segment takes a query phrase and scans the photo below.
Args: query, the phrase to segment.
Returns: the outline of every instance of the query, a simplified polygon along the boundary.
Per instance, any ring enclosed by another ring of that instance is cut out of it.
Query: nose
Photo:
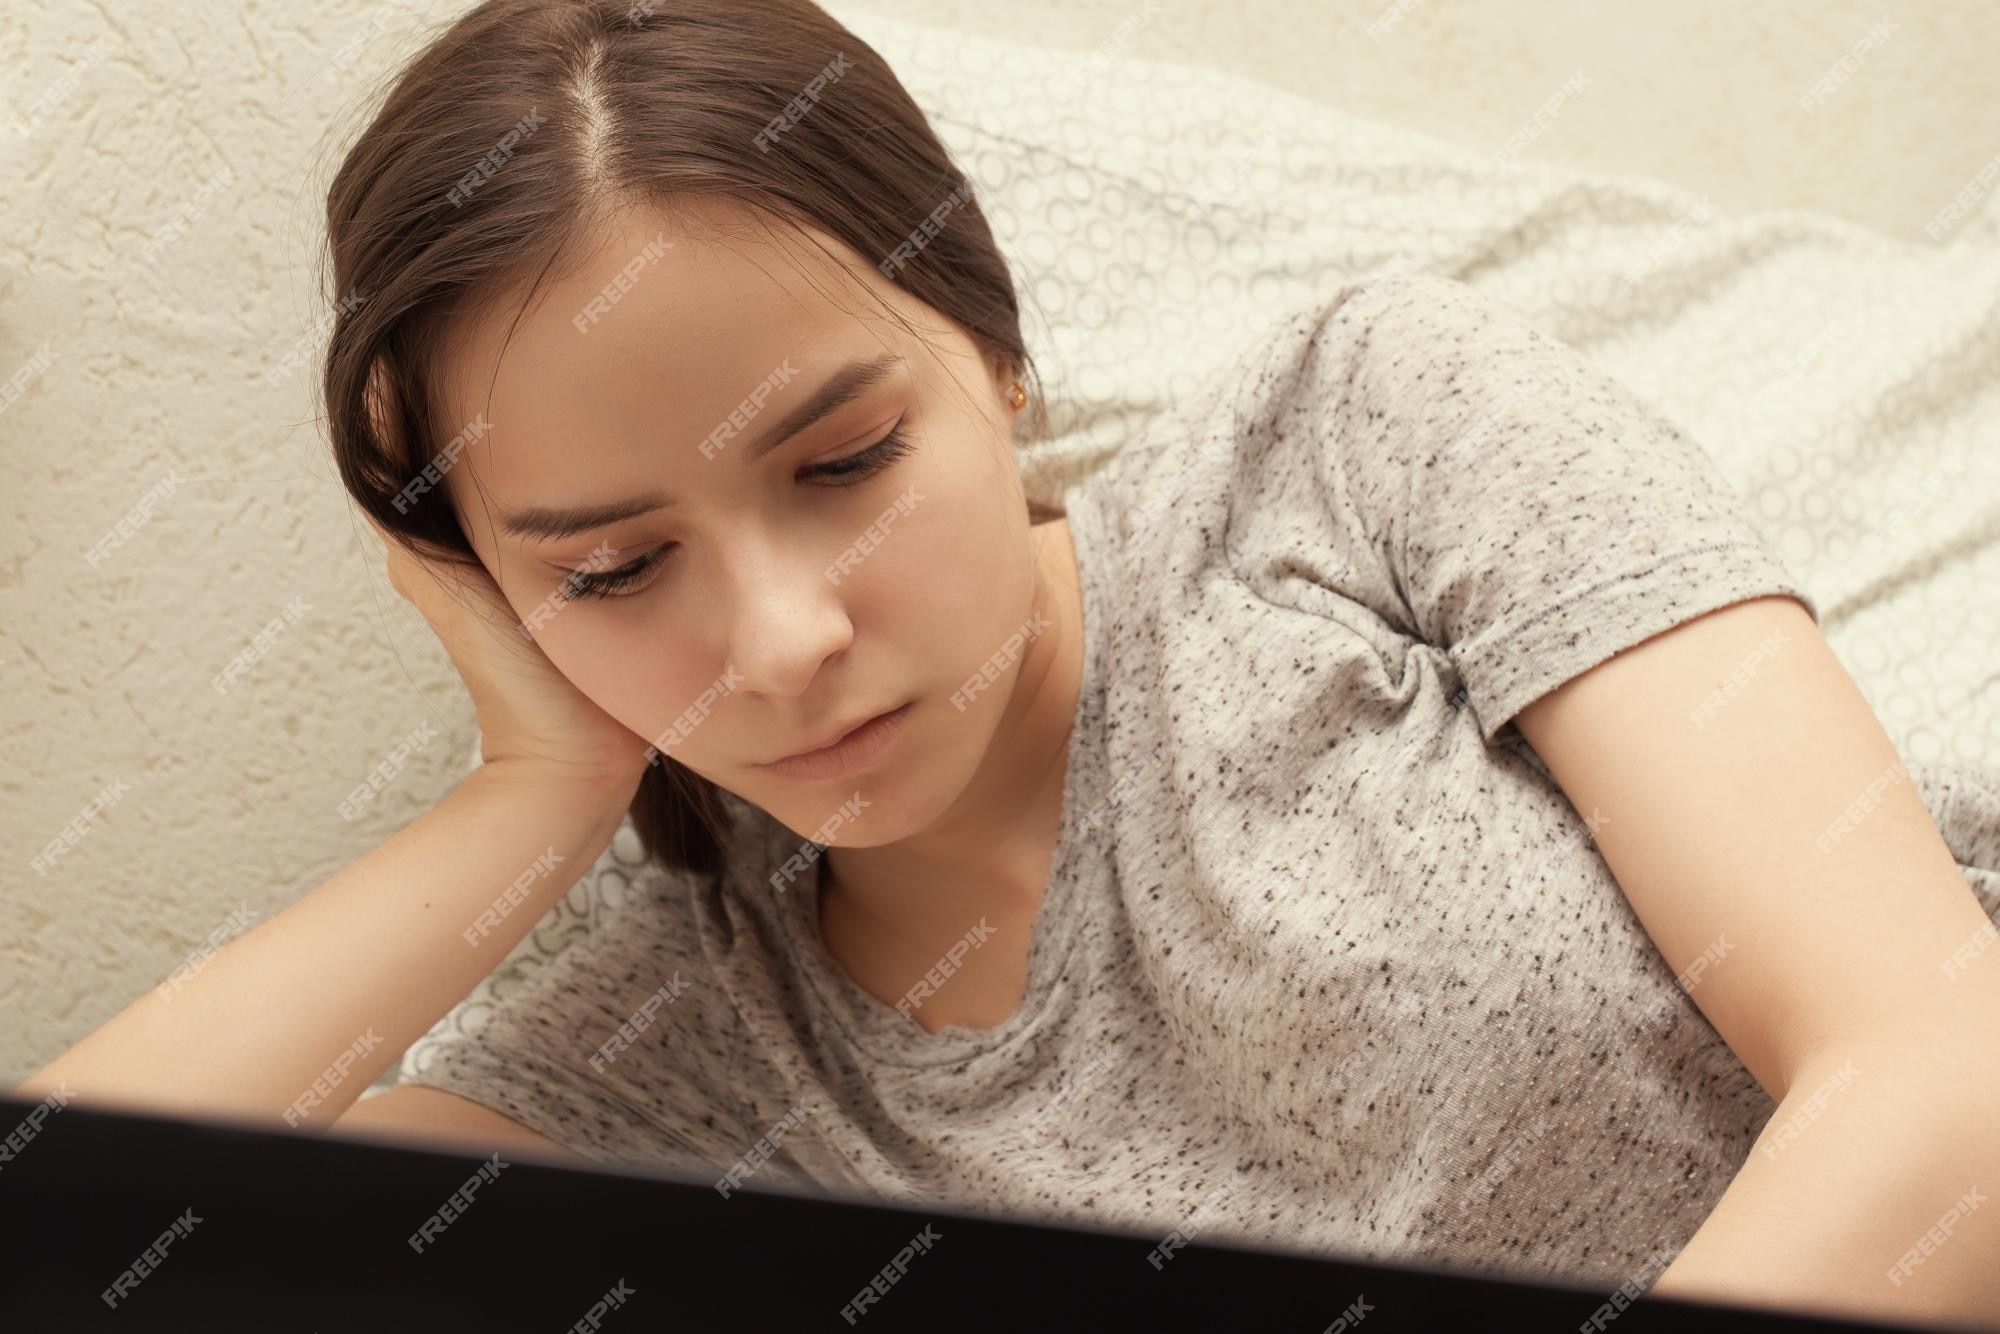
[[[853,627],[846,610],[844,589],[825,576],[823,559],[797,536],[752,532],[741,535],[731,552],[723,589],[727,660],[739,678],[740,689],[776,698],[804,694],[823,664],[853,643]]]

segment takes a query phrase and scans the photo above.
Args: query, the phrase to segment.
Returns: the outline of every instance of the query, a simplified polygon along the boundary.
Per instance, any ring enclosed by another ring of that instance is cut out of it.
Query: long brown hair
[[[809,0],[485,0],[444,29],[395,72],[381,107],[343,159],[327,193],[327,239],[334,303],[321,387],[333,452],[346,490],[389,533],[431,560],[479,565],[450,504],[410,504],[404,492],[454,438],[435,384],[446,332],[498,294],[531,282],[521,311],[597,238],[607,217],[634,202],[668,210],[678,198],[731,199],[816,244],[798,225],[808,222],[867,258],[903,256],[891,279],[966,331],[984,356],[1030,386],[1025,439],[1046,439],[1049,424],[1038,372],[1025,348],[1015,287],[976,196],[901,83],[877,54]],[[630,812],[647,854],[670,868],[712,874],[732,855],[727,793],[665,755],[644,775]],[[951,195],[956,205],[920,249],[904,245]],[[1030,501],[1031,523],[1063,517],[1059,506]]]

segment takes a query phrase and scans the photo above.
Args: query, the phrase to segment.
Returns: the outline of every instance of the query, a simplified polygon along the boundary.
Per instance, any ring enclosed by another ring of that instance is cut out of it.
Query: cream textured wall
[[[311,413],[320,196],[375,78],[458,5],[303,2],[200,12],[159,2],[79,7],[16,0],[0,22],[0,387],[0,446],[7,482],[0,504],[0,901],[10,924],[0,944],[0,1077],[12,1082],[39,1067],[171,972],[212,932],[267,918],[416,815],[445,790],[471,737],[470,712],[442,651],[365,557]],[[1589,116],[1561,116],[1523,157],[1662,177],[1709,194],[1725,210],[1813,209],[1911,238],[2000,146],[2000,106],[1990,74],[2000,14],[1968,0],[1936,4],[1892,33],[1824,107],[1807,116],[1796,100],[1885,14],[1846,0],[1758,8],[1706,0],[1602,22],[1602,9],[1574,0],[1391,4],[1159,1],[1125,51],[1252,75],[1357,114],[1496,150],[1577,70],[1595,84]],[[1024,0],[1005,9],[955,0],[875,0],[858,8],[1071,50],[1093,50],[1143,3]],[[429,725],[436,733],[353,822],[338,804],[401,740]],[[107,787],[121,793],[77,844],[39,873],[30,861]],[[258,654],[225,694],[210,682],[244,649]],[[1382,15],[1400,15],[1378,43],[1367,30]]]

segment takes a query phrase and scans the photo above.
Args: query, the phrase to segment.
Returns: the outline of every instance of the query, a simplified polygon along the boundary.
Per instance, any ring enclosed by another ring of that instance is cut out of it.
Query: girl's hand
[[[485,763],[520,759],[540,766],[565,779],[579,779],[631,793],[644,773],[649,742],[604,712],[561,673],[531,638],[488,572],[478,565],[448,565],[418,556],[369,518],[369,524],[387,545],[387,574],[392,588],[417,607],[450,656],[475,705]]]

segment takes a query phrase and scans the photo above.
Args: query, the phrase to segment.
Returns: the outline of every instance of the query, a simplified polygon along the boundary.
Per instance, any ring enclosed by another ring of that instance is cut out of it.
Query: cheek
[[[654,719],[661,707],[663,685],[677,679],[676,666],[660,638],[642,632],[637,618],[617,612],[615,599],[608,605],[588,601],[557,615],[537,638],[544,652],[563,675],[594,704],[630,729],[643,733],[649,725],[656,731],[666,721]]]
[[[928,515],[919,508],[903,531],[892,534],[882,555],[885,567],[881,579],[867,588],[866,601],[849,607],[863,625],[893,626],[898,652],[922,657],[902,664],[912,679],[954,680],[986,659],[1030,615],[1034,583],[1026,516],[1012,511],[1007,496],[990,491],[938,500]]]

